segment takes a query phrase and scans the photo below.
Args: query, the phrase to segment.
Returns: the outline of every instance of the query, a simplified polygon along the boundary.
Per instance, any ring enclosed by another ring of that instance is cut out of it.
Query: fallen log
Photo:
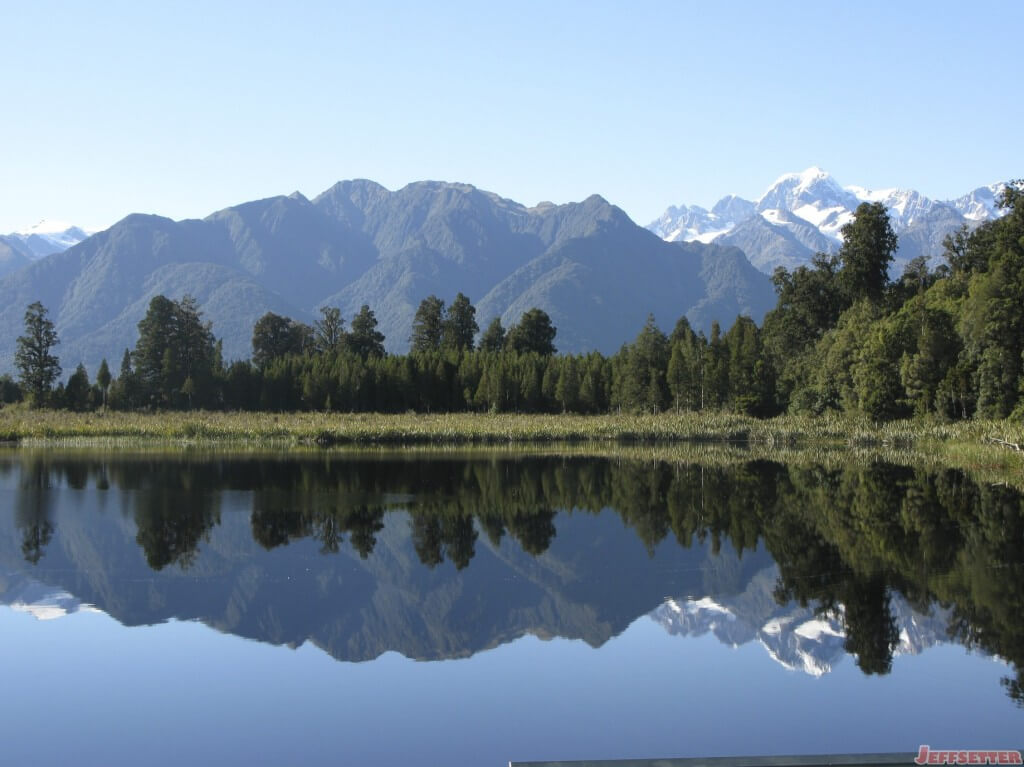
[[[1012,442],[995,437],[986,437],[985,441],[990,444],[996,444],[1017,451],[1022,451],[1021,444]]]

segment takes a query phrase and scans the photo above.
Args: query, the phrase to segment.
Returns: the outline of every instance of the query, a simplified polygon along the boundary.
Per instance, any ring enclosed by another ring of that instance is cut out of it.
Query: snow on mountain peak
[[[778,566],[772,565],[753,577],[744,591],[737,594],[693,596],[667,599],[648,615],[672,635],[696,637],[711,634],[723,643],[735,647],[754,641],[760,644],[775,661],[786,668],[817,676],[828,673],[847,655],[844,619],[845,607],[826,614],[810,605],[802,606],[795,602],[780,605],[774,600],[773,591],[778,581]],[[947,627],[952,619],[952,609],[933,604],[927,612],[919,612],[901,595],[894,593],[890,601],[891,613],[899,629],[900,644],[893,650],[895,655],[916,654],[931,646],[945,641]]]
[[[848,186],[844,188],[851,193],[859,200],[863,202],[878,202],[885,206],[891,219],[894,228],[898,231],[909,227],[932,209],[937,203],[914,190],[894,187],[873,190],[858,186]]]
[[[812,166],[800,172],[782,174],[754,204],[734,196],[726,196],[709,211],[696,206],[670,208],[647,228],[669,241],[718,241],[741,248],[755,266],[767,274],[780,265],[790,268],[810,262],[814,253],[834,251],[842,244],[842,228],[852,221],[856,210],[863,202],[882,203],[901,242],[893,267],[897,274],[905,263],[919,255],[937,261],[941,250],[935,243],[965,222],[970,228],[1006,214],[997,203],[1004,184],[980,187],[955,200],[941,201],[933,200],[912,189],[893,187],[874,189],[861,186],[843,186],[827,171],[818,166]],[[750,219],[758,215],[763,221],[755,225]]]
[[[785,174],[775,181],[769,190],[775,187],[785,185],[793,185],[796,190],[804,191],[811,188],[816,184],[823,182],[827,183],[831,181],[834,183],[832,176],[825,170],[817,166],[812,166],[801,172]]]
[[[16,231],[13,233],[27,237],[33,235],[52,235],[63,234],[69,230],[78,228],[72,223],[55,219],[43,219],[30,227]]]
[[[802,172],[783,175],[758,200],[756,210],[770,222],[781,214],[769,214],[770,211],[788,212],[809,223],[830,239],[839,242],[841,228],[852,219],[852,213],[860,202],[856,197],[838,184],[832,175],[815,165]]]
[[[18,239],[28,248],[34,258],[42,258],[52,254],[64,251],[87,238],[92,233],[68,222],[54,219],[44,219],[29,227],[11,233],[11,237]]]
[[[762,207],[762,203],[767,200],[776,199],[781,192],[797,199],[808,194],[819,194],[823,191],[842,194],[843,190],[831,174],[819,167],[813,166],[801,172],[784,174],[777,179],[766,191],[758,201],[758,208]]]
[[[978,188],[963,196],[951,201],[950,204],[968,220],[979,222],[1002,217],[1007,212],[999,207],[998,200],[1005,188],[1005,183],[998,183]]]
[[[750,215],[742,208],[743,204],[751,204],[733,197],[733,201],[722,199],[716,207],[716,212],[710,212],[697,205],[670,207],[657,222],[652,223],[649,228],[659,236],[668,241],[698,241],[707,243],[730,230],[737,223],[736,218]]]
[[[95,607],[81,601],[70,593],[59,588],[52,587],[30,578],[16,573],[0,573],[0,581],[6,580],[8,588],[0,596],[0,604],[7,604],[13,611],[30,614],[39,620],[54,620],[78,612],[101,612]]]

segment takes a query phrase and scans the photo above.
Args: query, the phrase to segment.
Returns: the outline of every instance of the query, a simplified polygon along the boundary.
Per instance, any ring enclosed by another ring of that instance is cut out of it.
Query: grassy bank
[[[594,442],[635,443],[724,442],[781,447],[824,445],[898,448],[959,445],[981,449],[985,453],[1014,454],[1009,449],[986,442],[993,437],[1016,443],[1024,442],[1024,427],[1006,422],[971,421],[945,424],[926,420],[875,424],[843,417],[785,417],[763,420],[727,413],[667,413],[655,415],[606,415],[428,414],[222,413],[218,412],[162,413],[74,413],[9,407],[0,410],[0,441],[34,444],[107,439],[148,441],[347,445],[462,445]]]
[[[627,460],[645,460],[716,465],[754,459],[839,466],[880,460],[907,465],[961,468],[981,482],[1009,484],[1024,489],[1024,453],[991,442],[992,437],[1015,443],[1024,442],[1024,427],[1006,422],[971,422],[944,424],[922,420],[879,424],[838,417],[809,418],[786,416],[764,421],[725,413],[596,416],[488,414],[399,415],[298,413],[294,414],[246,413],[74,413],[7,408],[0,410],[0,442],[50,452],[55,448],[112,451],[123,456],[134,451],[167,451],[168,459],[180,457],[184,446],[193,457],[198,451],[271,453],[296,457],[295,451],[319,454],[324,446],[359,448],[348,459],[359,453],[394,454],[423,461],[437,455],[486,450],[506,455],[511,448],[530,454],[591,455]]]

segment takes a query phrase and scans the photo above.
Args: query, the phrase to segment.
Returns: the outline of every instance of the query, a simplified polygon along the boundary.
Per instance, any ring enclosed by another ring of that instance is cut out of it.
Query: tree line
[[[842,230],[843,243],[835,254],[818,253],[810,265],[773,273],[778,302],[759,328],[749,317],[739,316],[726,332],[714,322],[708,335],[694,330],[683,316],[666,335],[651,315],[635,339],[613,354],[556,354],[556,329],[545,311],[532,308],[507,330],[496,317],[481,334],[471,300],[460,292],[449,304],[435,295],[422,299],[412,324],[407,355],[387,355],[374,312],[365,304],[347,326],[337,307],[324,307],[312,326],[268,312],[256,322],[250,359],[225,363],[220,346],[192,298],[154,297],[141,323],[135,349],[125,350],[116,379],[104,360],[93,383],[81,364],[64,384],[52,348],[59,341],[40,303],[28,307],[16,357],[20,379],[0,378],[0,402],[27,399],[35,405],[82,410],[104,407],[126,410],[192,409],[417,412],[486,411],[602,413],[611,411],[724,410],[765,417],[786,412],[819,414],[829,411],[860,413],[877,420],[932,414],[943,418],[1006,417],[1024,410],[1024,182],[1008,183],[1000,201],[1006,215],[969,231],[965,227],[945,239],[942,264],[932,270],[923,256],[911,261],[898,279],[888,277],[898,241],[882,203],[862,203]]]

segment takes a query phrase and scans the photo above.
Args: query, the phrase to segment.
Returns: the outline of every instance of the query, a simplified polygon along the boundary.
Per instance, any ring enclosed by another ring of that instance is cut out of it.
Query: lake
[[[3,764],[500,765],[515,761],[863,752],[916,752],[920,744],[952,748],[1019,748],[1024,727],[1024,560],[1024,505],[1019,491],[952,470],[841,456],[776,462],[728,454],[663,460],[633,452],[610,456],[424,450],[221,453],[212,451],[42,451],[0,451],[0,658],[5,691],[0,718]]]

